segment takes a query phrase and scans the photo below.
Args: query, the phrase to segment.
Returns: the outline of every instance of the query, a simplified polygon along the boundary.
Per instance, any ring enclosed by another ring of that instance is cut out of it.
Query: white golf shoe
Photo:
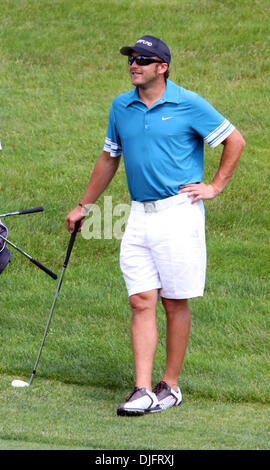
[[[152,392],[145,388],[140,388],[136,386],[132,391],[128,397],[127,397],[125,402],[120,404],[117,409],[117,415],[124,416],[138,416],[142,415],[146,413],[152,413],[161,411],[162,409],[159,404],[156,395]]]
[[[155,394],[158,400],[158,402],[162,410],[164,410],[172,407],[181,405],[182,401],[182,394],[179,386],[177,392],[172,388],[165,382],[164,381],[160,381],[155,387],[153,391]]]

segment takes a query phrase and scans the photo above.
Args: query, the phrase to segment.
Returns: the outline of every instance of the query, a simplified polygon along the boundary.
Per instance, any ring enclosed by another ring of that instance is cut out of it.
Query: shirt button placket
[[[149,112],[146,112],[145,115],[145,130],[149,130],[150,124],[150,116]]]

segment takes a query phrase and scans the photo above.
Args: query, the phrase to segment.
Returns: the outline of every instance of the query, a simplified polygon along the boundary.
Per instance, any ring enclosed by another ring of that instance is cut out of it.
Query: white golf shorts
[[[120,259],[120,265],[124,278],[129,296],[157,288],[161,297],[172,299],[186,299],[203,295],[205,283],[206,265],[205,220],[203,201],[191,204],[192,199],[184,193],[160,201],[140,203],[142,202],[132,201],[130,214],[125,232],[121,242]]]

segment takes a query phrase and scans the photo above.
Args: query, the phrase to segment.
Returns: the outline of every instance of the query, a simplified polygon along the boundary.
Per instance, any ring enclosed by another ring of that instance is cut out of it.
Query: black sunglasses
[[[133,61],[135,61],[137,65],[144,66],[151,65],[149,64],[156,63],[164,63],[160,60],[153,59],[145,56],[129,56],[128,59],[128,64],[131,65],[135,62]]]

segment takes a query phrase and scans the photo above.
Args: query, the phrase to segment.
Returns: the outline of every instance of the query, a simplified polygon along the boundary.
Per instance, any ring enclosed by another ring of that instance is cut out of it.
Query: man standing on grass
[[[66,225],[69,232],[73,232],[75,223],[86,215],[84,206],[88,209],[99,197],[107,187],[117,170],[121,154],[123,154],[128,186],[131,198],[131,211],[126,230],[121,243],[120,264],[126,284],[132,313],[131,335],[136,377],[136,385],[124,403],[117,407],[117,415],[139,415],[149,412],[156,412],[181,404],[182,398],[178,380],[185,354],[190,328],[189,298],[203,296],[206,269],[205,226],[203,200],[212,199],[223,190],[233,174],[245,144],[244,139],[235,127],[200,96],[179,86],[168,80],[171,56],[168,46],[156,37],[146,35],[139,39],[134,46],[121,48],[120,52],[128,57],[130,76],[135,89],[119,96],[112,103],[104,149],[96,163],[85,192],[79,205],[66,216]],[[167,354],[164,375],[152,391],[152,371],[157,342],[156,307],[160,296],[167,316]],[[203,183],[204,141],[213,148],[222,143],[223,148],[218,170],[209,184]]]

